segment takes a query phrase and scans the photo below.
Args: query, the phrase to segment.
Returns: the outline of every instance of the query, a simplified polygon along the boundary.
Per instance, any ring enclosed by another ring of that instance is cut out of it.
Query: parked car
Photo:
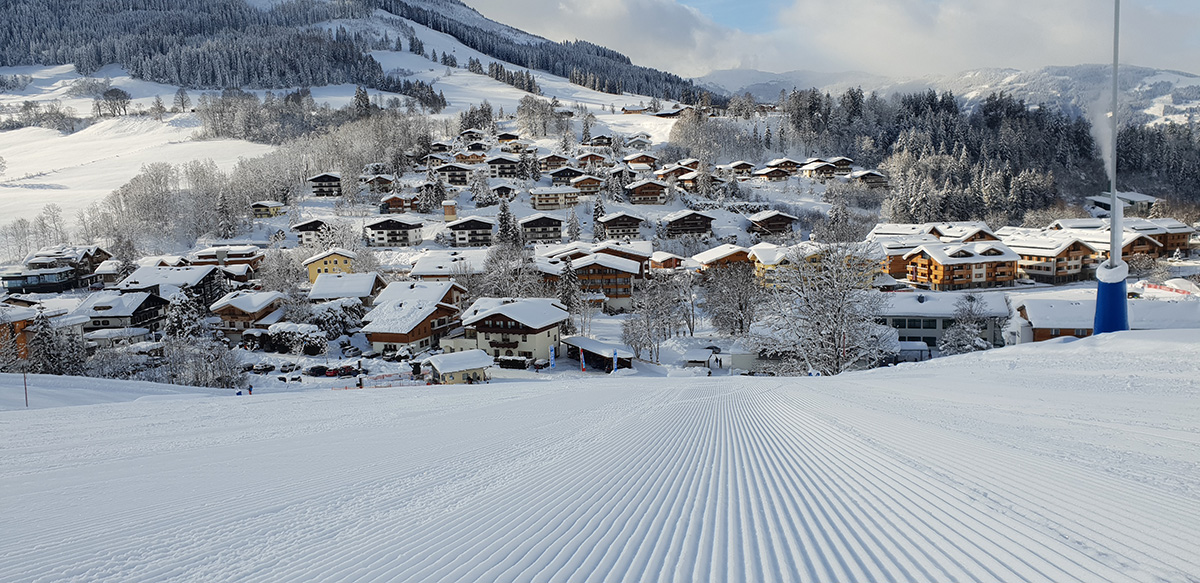
[[[362,350],[356,347],[352,346],[347,346],[342,349],[342,353],[344,357],[357,357],[362,355]]]
[[[305,372],[306,375],[317,377],[325,376],[327,372],[328,368],[322,365],[315,365],[308,368]]]
[[[263,374],[273,371],[276,367],[274,365],[267,363],[259,363],[254,365],[253,369],[254,373]]]
[[[289,362],[282,365],[279,370],[283,373],[287,373],[292,372],[298,369],[299,365],[295,363]]]
[[[362,353],[360,357],[367,358],[375,358],[379,356],[378,352],[374,350],[369,350]]]
[[[257,366],[253,363],[244,363],[242,366],[242,372],[251,372],[253,371],[255,366]]]

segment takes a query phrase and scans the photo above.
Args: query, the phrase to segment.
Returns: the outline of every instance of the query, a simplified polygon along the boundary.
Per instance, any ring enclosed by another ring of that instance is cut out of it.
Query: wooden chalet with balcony
[[[228,293],[210,306],[209,310],[221,319],[216,329],[232,340],[239,340],[244,331],[254,329],[266,330],[273,324],[281,321],[284,313],[283,304],[285,297],[283,293],[274,291],[260,292],[242,290]]]
[[[769,182],[777,182],[789,180],[791,174],[782,168],[776,168],[768,167],[753,171],[752,176],[758,179]]]
[[[824,181],[837,176],[837,167],[832,163],[821,161],[804,164],[799,170],[804,177],[820,181]]]
[[[968,243],[945,243],[922,245],[904,257],[909,262],[907,275],[910,282],[937,291],[945,291],[1012,286],[1016,278],[1017,267],[1020,257],[1001,242],[988,241]]]
[[[414,246],[423,242],[422,234],[423,222],[418,218],[404,214],[400,214],[368,223],[364,228],[364,232],[368,246],[385,247]]]
[[[543,172],[549,172],[567,166],[570,160],[566,157],[562,155],[553,153],[538,157],[538,163],[539,169]]]
[[[561,242],[563,234],[563,220],[557,217],[543,213],[537,213],[517,221],[526,242],[546,242],[557,243]]]
[[[784,157],[784,158],[773,159],[766,164],[766,168],[776,168],[784,170],[790,175],[795,174],[799,168],[804,165],[800,162],[789,158]]]
[[[453,246],[458,247],[481,247],[491,245],[495,223],[494,219],[475,216],[470,216],[447,223],[445,227],[453,233]]]
[[[380,214],[397,214],[415,211],[419,195],[416,193],[405,193],[401,194],[392,194],[383,198],[380,204]]]
[[[631,204],[640,205],[660,205],[666,202],[669,187],[666,183],[655,180],[643,180],[626,185],[626,192]]]
[[[454,163],[462,165],[474,165],[482,163],[488,158],[485,152],[472,152],[464,151],[454,154]]]
[[[604,181],[594,176],[585,174],[571,180],[569,185],[577,189],[583,194],[594,194],[600,191],[604,185]]]
[[[1100,252],[1089,244],[1076,238],[1068,236],[1055,236],[1045,232],[1037,233],[1007,227],[1001,230],[1004,243],[1021,258],[1018,263],[1018,276],[1043,283],[1058,284],[1080,281],[1089,278],[1090,268],[1098,259]]]
[[[509,179],[513,179],[517,178],[520,161],[517,157],[501,155],[492,157],[486,161],[489,171],[490,178]]]
[[[596,221],[603,229],[606,238],[619,239],[637,239],[640,235],[640,228],[645,219],[635,215],[624,212],[613,212],[600,217]]]
[[[834,173],[838,176],[848,176],[852,171],[853,159],[842,156],[826,159],[825,162],[835,165]]]
[[[563,209],[577,205],[580,190],[570,186],[555,186],[534,188],[530,190],[531,207],[535,210],[542,211]]]
[[[631,165],[639,164],[647,166],[652,170],[657,167],[658,162],[658,158],[651,154],[643,152],[638,152],[624,157],[623,160],[626,164]]]
[[[569,316],[565,307],[556,300],[548,298],[495,298],[485,297],[477,300],[463,312],[461,333],[455,333],[441,339],[440,344],[443,349],[450,353],[480,349],[497,358],[512,357],[528,359],[549,359],[551,347],[559,348],[559,327]]]
[[[712,224],[716,217],[703,212],[690,210],[682,210],[668,214],[662,218],[661,223],[664,227],[666,237],[674,238],[686,235],[712,235]]]
[[[265,200],[255,202],[251,204],[252,213],[254,218],[270,218],[280,215],[283,211],[285,206],[282,202]]]
[[[326,223],[319,219],[311,219],[291,226],[292,231],[296,232],[300,245],[310,245],[315,244],[320,233],[328,228]]]
[[[583,171],[573,167],[565,166],[549,172],[553,186],[569,186],[572,180],[586,174]]]
[[[442,176],[446,183],[456,186],[466,186],[473,170],[471,167],[457,163],[447,163],[436,168],[435,172]]]
[[[514,133],[510,132],[504,132],[497,134],[496,141],[501,144],[505,144],[516,141],[521,139],[519,134]]]
[[[766,210],[751,215],[747,218],[750,222],[749,232],[770,235],[792,232],[793,224],[799,219],[787,213],[775,210]]]
[[[887,177],[881,173],[875,170],[860,170],[849,173],[847,177],[850,182],[856,183],[871,189],[880,189],[889,187],[889,182]]]
[[[327,172],[308,178],[313,196],[326,197],[330,197],[341,196],[342,192],[341,187],[341,176],[339,173]]]
[[[609,167],[613,166],[612,160],[601,154],[594,152],[587,152],[577,157],[579,164],[585,167],[589,166],[602,167]]]

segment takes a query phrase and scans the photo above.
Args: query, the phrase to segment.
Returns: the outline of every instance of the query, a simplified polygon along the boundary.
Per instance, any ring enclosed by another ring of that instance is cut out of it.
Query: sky
[[[948,74],[984,67],[1034,69],[1045,66],[1111,62],[1113,4],[1101,0],[463,0],[489,18],[553,40],[588,40],[627,54],[636,63],[694,78],[718,69],[749,68],[767,71],[860,71],[896,77]],[[1122,63],[1200,73],[1200,0],[1125,0],[1122,4]]]

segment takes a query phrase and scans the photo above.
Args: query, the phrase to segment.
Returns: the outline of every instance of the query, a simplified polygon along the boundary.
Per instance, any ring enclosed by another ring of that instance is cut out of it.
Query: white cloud
[[[1108,62],[1111,58],[1112,4],[1095,0],[793,0],[776,14],[777,29],[764,34],[748,34],[719,24],[675,0],[465,0],[486,16],[552,40],[588,40],[628,54],[636,63],[695,77],[719,68],[753,68],[779,72],[793,70],[840,71],[854,69],[892,76],[949,73],[980,67],[1038,68],[1042,66]],[[1200,8],[1191,0],[1148,0],[1139,4],[1124,3],[1122,21],[1122,62],[1200,73]],[[769,10],[747,3],[746,10]]]

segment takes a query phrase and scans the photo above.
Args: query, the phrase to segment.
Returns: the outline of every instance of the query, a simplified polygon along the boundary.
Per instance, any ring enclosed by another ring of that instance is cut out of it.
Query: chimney
[[[444,220],[447,222],[457,220],[457,210],[456,201],[450,200],[448,201],[443,201],[442,204],[444,212]]]

